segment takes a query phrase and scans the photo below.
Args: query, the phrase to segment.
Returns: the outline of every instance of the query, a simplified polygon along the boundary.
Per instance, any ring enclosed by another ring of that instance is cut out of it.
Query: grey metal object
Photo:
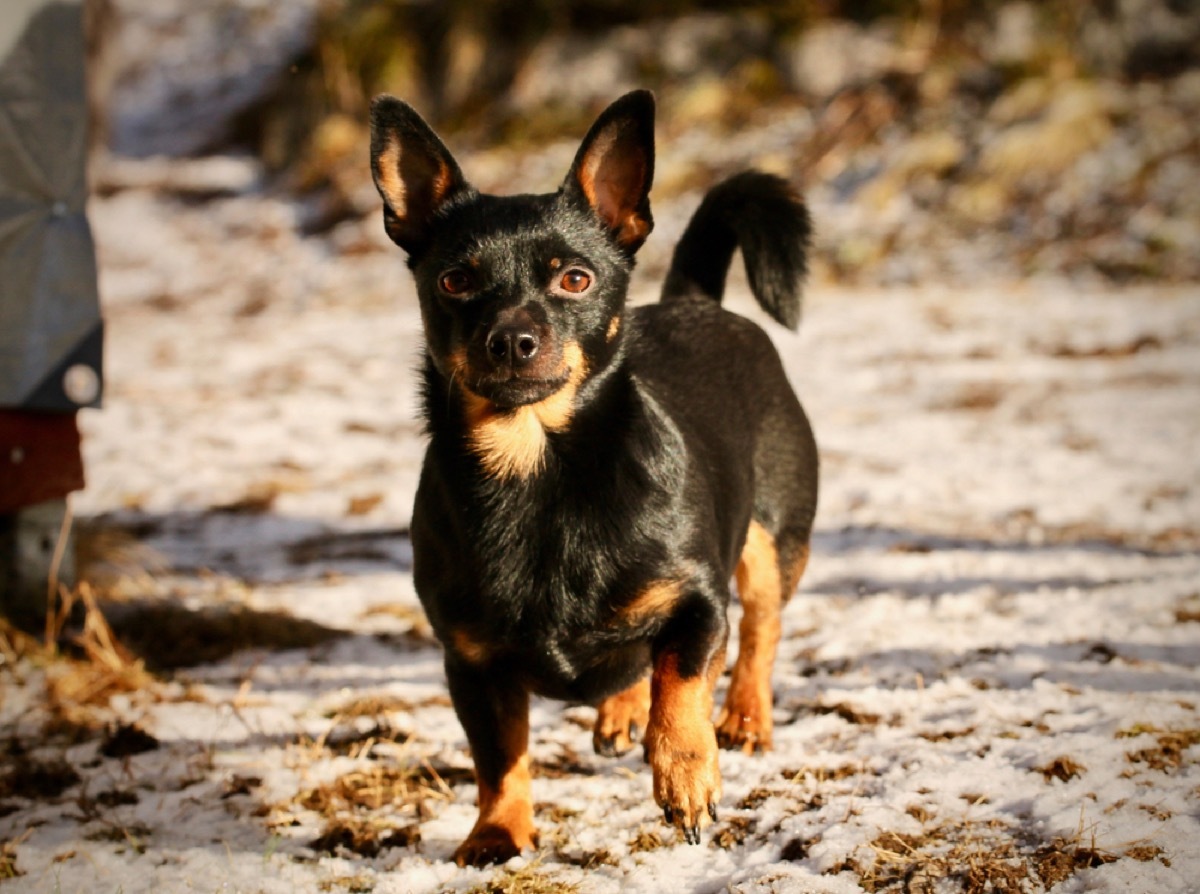
[[[67,411],[99,404],[102,390],[102,325],[98,301],[95,250],[85,213],[88,114],[85,84],[85,51],[82,3],[77,0],[4,0],[0,5],[0,407]]]

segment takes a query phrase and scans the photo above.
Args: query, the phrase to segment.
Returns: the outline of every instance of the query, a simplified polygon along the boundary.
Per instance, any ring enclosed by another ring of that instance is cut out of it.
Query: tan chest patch
[[[564,367],[570,370],[568,381],[561,389],[538,403],[513,409],[500,409],[485,399],[468,392],[466,398],[468,437],[472,451],[477,455],[489,475],[500,480],[528,478],[540,472],[544,464],[547,445],[547,432],[565,432],[573,416],[576,393],[587,372],[584,356],[578,344],[572,342],[565,347],[563,353]]]

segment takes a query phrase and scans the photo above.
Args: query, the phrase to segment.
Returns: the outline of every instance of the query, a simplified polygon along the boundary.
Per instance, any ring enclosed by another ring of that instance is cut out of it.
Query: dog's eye
[[[568,293],[579,294],[587,290],[590,286],[592,282],[592,278],[590,274],[582,270],[577,269],[573,269],[566,272],[562,277],[560,281],[560,288]]]
[[[439,286],[445,293],[456,296],[464,294],[472,289],[472,278],[467,272],[460,269],[455,269],[442,274],[439,280]]]

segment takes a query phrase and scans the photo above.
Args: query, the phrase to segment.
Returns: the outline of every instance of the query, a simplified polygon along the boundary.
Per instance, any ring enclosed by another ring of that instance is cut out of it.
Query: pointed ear
[[[411,255],[422,248],[427,240],[429,227],[436,213],[454,196],[464,191],[471,191],[454,159],[436,134],[411,106],[393,96],[378,96],[372,103],[370,116],[371,134],[371,168],[375,184],[384,202],[384,223],[388,235]]]
[[[631,253],[640,247],[653,228],[649,199],[654,167],[654,98],[651,92],[643,90],[627,94],[608,107],[596,121],[582,143],[563,188],[566,194],[576,196],[586,203],[610,232],[617,243]]]

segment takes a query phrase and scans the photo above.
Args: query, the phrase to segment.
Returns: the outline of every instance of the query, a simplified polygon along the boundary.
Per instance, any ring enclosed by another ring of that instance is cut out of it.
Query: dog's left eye
[[[467,293],[472,287],[472,278],[466,271],[459,269],[453,269],[443,274],[439,280],[439,287],[447,294],[457,296]]]
[[[573,294],[579,294],[585,292],[590,286],[592,282],[592,278],[590,274],[582,270],[574,269],[566,272],[562,277],[559,285],[562,290]]]

